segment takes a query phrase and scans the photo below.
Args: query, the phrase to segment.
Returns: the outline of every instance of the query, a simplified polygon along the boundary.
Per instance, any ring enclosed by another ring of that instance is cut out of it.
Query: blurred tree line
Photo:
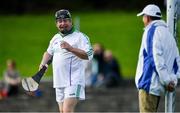
[[[48,12],[64,8],[77,11],[100,10],[130,10],[128,11],[137,10],[141,10],[144,6],[148,4],[153,3],[161,7],[162,8],[164,8],[164,0],[1,0],[0,5],[0,14],[15,14],[19,15],[27,13],[37,14],[40,13],[48,13]]]

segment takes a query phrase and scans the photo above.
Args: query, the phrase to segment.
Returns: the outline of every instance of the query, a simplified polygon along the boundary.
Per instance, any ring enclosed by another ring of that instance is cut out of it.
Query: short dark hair
[[[153,20],[161,20],[161,17],[158,17],[150,16],[150,19]]]

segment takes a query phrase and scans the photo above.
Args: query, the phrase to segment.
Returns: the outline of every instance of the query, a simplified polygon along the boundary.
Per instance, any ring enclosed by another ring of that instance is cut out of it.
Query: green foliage
[[[57,31],[56,26],[55,28],[54,14],[50,15],[35,15],[13,16],[0,16],[0,74],[5,69],[6,61],[9,58],[15,59],[17,63],[17,67],[23,76],[29,76],[34,74],[37,70],[43,54],[47,47],[50,40]],[[76,17],[76,16],[80,17],[80,28],[82,32],[89,36],[92,44],[97,43],[97,42],[103,44],[106,49],[110,49],[118,60],[121,66],[121,69],[124,77],[128,78],[130,77],[134,77],[138,55],[140,45],[141,41],[141,36],[143,32],[143,27],[142,18],[136,17],[136,13],[128,12],[95,12],[79,13],[74,12],[71,16]],[[46,74],[48,78],[52,73],[51,67]]]

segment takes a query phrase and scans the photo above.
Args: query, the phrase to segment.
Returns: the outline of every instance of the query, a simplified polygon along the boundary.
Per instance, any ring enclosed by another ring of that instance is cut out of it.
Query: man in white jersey
[[[90,44],[88,37],[84,34],[74,29],[70,12],[67,10],[64,9],[60,10],[55,13],[56,23],[56,27],[58,28],[59,32],[56,34],[54,36],[51,40],[49,44],[49,46],[47,50],[44,54],[40,65],[40,69],[44,65],[51,59],[53,59],[52,63],[53,71],[53,87],[55,88],[56,94],[56,100],[58,103],[60,112],[62,113],[73,112],[78,100],[84,100],[85,98],[85,68],[83,65],[83,60],[91,60],[93,56],[93,50]]]
[[[142,12],[137,15],[138,16],[143,16],[143,22],[145,27],[142,39],[141,47],[140,49],[138,63],[136,73],[136,77],[135,79],[136,85],[139,91],[139,106],[140,112],[156,112],[157,110],[160,97],[161,94],[164,94],[165,90],[169,91],[170,92],[174,91],[175,87],[177,84],[177,78],[180,74],[180,61],[178,49],[174,38],[172,34],[170,33],[166,24],[161,18],[162,16],[159,7],[153,4],[150,4],[145,7]]]

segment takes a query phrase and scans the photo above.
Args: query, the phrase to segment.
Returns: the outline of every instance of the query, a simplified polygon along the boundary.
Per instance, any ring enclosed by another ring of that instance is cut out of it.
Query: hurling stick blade
[[[38,89],[39,84],[30,77],[28,78],[26,78],[22,79],[22,87],[27,91],[34,91]]]

